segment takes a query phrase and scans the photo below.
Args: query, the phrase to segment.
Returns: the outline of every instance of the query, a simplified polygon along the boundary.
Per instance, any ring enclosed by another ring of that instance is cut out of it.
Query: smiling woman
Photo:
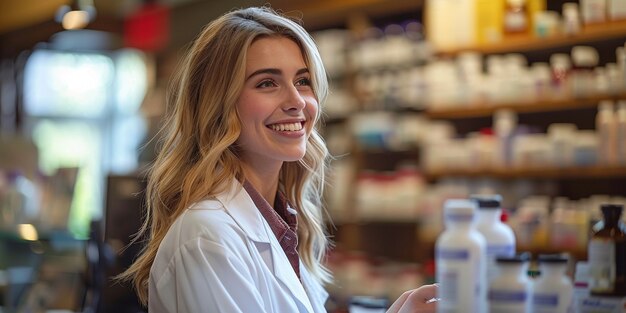
[[[238,10],[225,14],[208,25],[195,42],[174,79],[169,101],[173,108],[164,129],[164,144],[150,172],[147,191],[148,205],[147,219],[139,235],[148,233],[149,241],[142,255],[120,278],[133,280],[139,296],[152,312],[326,312],[324,305],[328,295],[321,284],[330,282],[330,275],[321,263],[328,246],[324,225],[321,198],[328,152],[316,126],[320,116],[319,105],[326,99],[328,84],[319,53],[309,34],[297,23],[265,7]],[[425,302],[434,296],[437,287],[426,286],[406,294],[391,308],[390,312],[434,312],[435,304]]]
[[[298,45],[293,40],[283,37],[264,37],[253,42],[249,48],[246,60],[246,79],[237,104],[237,108],[242,125],[241,135],[236,142],[240,150],[239,156],[247,179],[257,186],[272,187],[267,190],[259,190],[266,200],[273,203],[278,183],[278,175],[283,162],[291,162],[301,160],[306,152],[306,144],[318,115],[318,102],[310,83],[310,76]],[[270,184],[260,184],[265,181]]]

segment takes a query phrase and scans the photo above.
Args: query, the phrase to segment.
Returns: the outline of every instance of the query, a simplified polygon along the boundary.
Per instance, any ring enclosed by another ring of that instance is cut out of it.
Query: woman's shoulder
[[[191,206],[175,219],[161,242],[155,259],[151,269],[151,278],[156,282],[173,273],[180,262],[186,262],[190,259],[203,259],[215,254],[244,256],[247,248],[245,231],[240,227],[219,201],[205,200]]]
[[[240,228],[236,222],[228,212],[221,202],[214,200],[204,200],[192,205],[179,216],[174,222],[170,228],[166,237],[172,237],[176,240],[176,245],[184,245],[187,241],[199,239],[221,242],[230,235],[237,233],[242,233]]]
[[[204,200],[191,206],[175,219],[160,244],[155,263],[161,264],[158,266],[167,266],[175,255],[182,253],[190,253],[195,249],[201,249],[195,252],[202,253],[202,248],[208,246],[221,247],[225,250],[238,250],[242,248],[242,242],[245,241],[245,233],[228,213],[221,203],[215,200]]]

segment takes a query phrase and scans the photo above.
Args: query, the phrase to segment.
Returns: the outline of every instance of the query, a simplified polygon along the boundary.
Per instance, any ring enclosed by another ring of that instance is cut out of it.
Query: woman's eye
[[[261,82],[255,87],[260,88],[264,88],[273,87],[277,85],[273,82],[274,81],[269,80],[265,80]]]
[[[298,86],[310,86],[311,84],[311,82],[309,78],[302,78],[297,81],[295,85]]]

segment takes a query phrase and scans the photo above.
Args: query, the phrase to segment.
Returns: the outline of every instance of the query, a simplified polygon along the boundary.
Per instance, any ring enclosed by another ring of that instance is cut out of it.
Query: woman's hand
[[[435,313],[437,308],[437,303],[436,299],[438,286],[433,284],[434,285],[425,285],[415,289],[407,291],[400,296],[392,305],[386,313]]]

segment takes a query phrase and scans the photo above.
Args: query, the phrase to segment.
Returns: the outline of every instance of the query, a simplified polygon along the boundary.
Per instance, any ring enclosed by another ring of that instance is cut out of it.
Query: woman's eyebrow
[[[308,68],[303,68],[299,69],[296,73],[296,75],[300,75],[306,73],[310,72],[309,71]]]
[[[247,80],[248,80],[254,76],[262,74],[280,75],[282,74],[282,70],[275,68],[264,68],[255,71],[249,75],[246,79]],[[296,73],[296,75],[300,75],[309,72],[308,68],[300,68]]]
[[[248,76],[246,80],[247,80],[257,75],[264,74],[281,75],[282,73],[283,72],[279,69],[273,68],[263,68],[265,69],[260,69],[254,72]]]

